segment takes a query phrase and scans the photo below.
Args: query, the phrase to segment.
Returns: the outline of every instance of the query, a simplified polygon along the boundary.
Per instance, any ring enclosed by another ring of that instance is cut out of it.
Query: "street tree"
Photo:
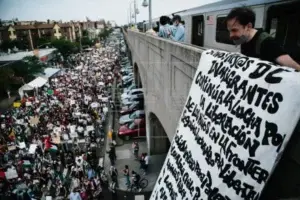
[[[65,39],[55,39],[51,41],[52,46],[56,48],[62,55],[65,58],[72,54],[73,53],[75,53],[79,51],[79,43],[75,43]]]
[[[14,72],[14,77],[18,77],[25,81],[25,82],[29,82],[33,80],[38,74],[44,73],[44,69],[46,68],[46,65],[40,61],[38,57],[34,56],[27,56],[21,61],[11,64],[10,67]]]

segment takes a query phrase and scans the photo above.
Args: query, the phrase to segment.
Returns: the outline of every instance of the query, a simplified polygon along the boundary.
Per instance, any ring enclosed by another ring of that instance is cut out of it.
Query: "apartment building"
[[[61,38],[65,38],[71,41],[75,41],[77,37],[81,37],[81,27],[79,23],[50,23],[52,24],[46,23],[32,23],[28,22],[28,23],[21,25],[12,25],[0,27],[0,43],[6,40],[12,40],[27,41],[31,49],[37,48],[37,43],[40,38],[44,38],[49,39],[55,38],[59,39]]]

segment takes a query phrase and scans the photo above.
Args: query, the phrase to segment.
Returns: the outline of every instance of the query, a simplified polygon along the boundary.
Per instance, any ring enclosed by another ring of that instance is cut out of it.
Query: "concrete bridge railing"
[[[147,130],[148,144],[152,153],[156,153],[163,152],[162,145],[161,137],[163,138],[165,134],[168,136],[169,141],[171,141],[176,130],[178,121],[188,94],[196,69],[198,66],[201,54],[204,51],[201,49],[175,42],[157,37],[147,34],[128,30],[127,32],[123,32],[132,56],[132,62],[134,66],[135,75],[137,76],[137,81],[141,81],[142,86],[145,91],[145,108],[147,120],[146,120],[148,131]]]

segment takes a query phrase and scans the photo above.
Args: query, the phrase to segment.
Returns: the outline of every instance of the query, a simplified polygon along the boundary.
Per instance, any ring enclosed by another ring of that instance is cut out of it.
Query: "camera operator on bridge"
[[[254,57],[269,61],[283,66],[287,66],[295,69],[300,70],[300,65],[292,59],[284,49],[276,42],[274,38],[269,35],[268,33],[255,29],[254,26],[256,18],[255,13],[250,9],[245,7],[233,8],[228,15],[226,20],[228,29],[230,33],[230,37],[236,45],[241,45],[241,53],[245,55],[250,57]]]

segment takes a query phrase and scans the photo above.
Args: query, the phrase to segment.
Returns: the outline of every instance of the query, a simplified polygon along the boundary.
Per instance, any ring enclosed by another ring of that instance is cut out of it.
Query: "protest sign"
[[[25,142],[20,142],[18,147],[21,149],[27,148],[26,147],[26,146]]]
[[[15,169],[11,169],[9,168],[5,173],[6,179],[10,180],[11,179],[18,178],[18,175],[16,170]]]
[[[29,151],[28,149],[29,154],[35,154],[37,148],[37,144],[30,144]]]
[[[21,106],[21,102],[14,102],[13,105],[14,108],[19,108]]]
[[[240,54],[209,50],[202,53],[200,62],[191,86],[190,91],[183,109],[174,138],[162,169],[151,196],[151,200],[162,199],[188,199],[201,200],[207,199],[230,200],[257,200],[271,175],[298,122],[300,115],[300,73],[290,68],[275,66],[268,62],[253,58],[246,57]]]

